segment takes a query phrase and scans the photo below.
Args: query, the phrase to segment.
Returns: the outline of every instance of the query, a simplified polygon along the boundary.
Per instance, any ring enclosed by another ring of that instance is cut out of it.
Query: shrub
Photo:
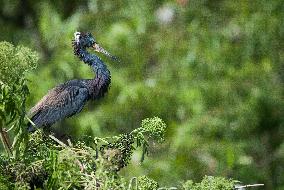
[[[124,189],[129,186],[124,178],[118,174],[119,170],[128,165],[130,159],[133,152],[137,147],[144,146],[143,151],[147,152],[147,145],[150,140],[163,141],[166,126],[160,118],[155,117],[150,119],[146,119],[142,121],[142,126],[127,134],[122,134],[118,136],[103,138],[89,138],[86,142],[80,141],[73,144],[69,141],[67,145],[51,135],[48,135],[39,130],[29,136],[29,140],[25,149],[21,151],[18,158],[2,157],[0,159],[1,164],[0,179],[0,184],[5,188],[18,188],[25,189],[31,188],[56,189],[112,189]],[[146,177],[138,177],[138,185],[140,189],[154,189],[158,187],[158,183]]]
[[[29,92],[26,82],[25,73],[33,69],[37,66],[37,62],[38,58],[37,53],[33,51],[28,48],[21,46],[16,47],[11,44],[7,42],[0,42],[0,132],[0,136],[3,143],[5,147],[6,151],[11,152],[8,141],[8,135],[4,132],[8,129],[5,128],[11,128],[17,136],[13,144],[15,150],[14,155],[16,154],[19,147],[21,141],[25,138],[24,131],[22,131],[22,126],[24,125],[25,111],[25,106],[26,98]]]

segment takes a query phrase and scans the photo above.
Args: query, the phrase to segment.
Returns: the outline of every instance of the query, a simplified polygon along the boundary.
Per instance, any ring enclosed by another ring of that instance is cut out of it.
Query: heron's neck
[[[111,80],[110,72],[107,67],[104,63],[99,57],[94,54],[90,54],[86,49],[80,48],[78,49],[74,49],[74,53],[85,63],[92,67],[92,68],[96,75],[94,79],[90,80],[88,80],[89,92],[91,96],[95,99],[97,99],[103,96],[108,90]]]
[[[90,54],[86,49],[80,48],[76,53],[79,58],[85,63],[92,67],[92,68],[96,75],[96,78],[100,77],[104,77],[102,78],[106,79],[110,77],[110,72],[107,67],[104,63],[99,57],[94,54]]]

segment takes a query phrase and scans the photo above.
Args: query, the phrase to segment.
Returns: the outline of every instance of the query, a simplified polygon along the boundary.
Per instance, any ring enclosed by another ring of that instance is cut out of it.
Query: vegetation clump
[[[159,185],[157,182],[144,175],[145,176],[142,176],[138,177],[137,182],[138,180],[138,185],[140,190],[149,190],[158,189]]]
[[[201,182],[199,183],[195,183],[191,180],[186,181],[182,186],[184,190],[222,190],[230,190],[234,189],[234,185],[239,181],[237,181],[230,179],[226,179],[222,177],[205,176]]]
[[[15,138],[13,144],[14,150],[14,154],[16,154],[18,149],[20,146],[19,144],[24,138],[22,127],[20,127],[24,125],[25,113],[25,108],[26,98],[29,94],[29,90],[27,86],[27,81],[25,77],[25,73],[32,70],[36,68],[37,64],[38,57],[37,53],[33,51],[28,48],[21,46],[15,46],[10,43],[6,42],[0,42],[0,137],[7,152],[12,154],[10,145],[8,144],[9,138],[5,131],[9,128],[13,130],[14,134],[18,136]]]
[[[120,169],[128,165],[129,161],[134,150],[138,147],[148,143],[149,139],[162,141],[162,137],[165,132],[166,124],[159,118],[155,117],[141,121],[143,125],[130,133],[112,137],[104,138],[95,138],[86,142],[79,141],[73,144],[69,140],[67,144],[62,142],[53,136],[46,134],[39,130],[29,136],[29,140],[25,149],[19,153],[19,157],[15,158],[3,157],[0,158],[1,165],[0,178],[1,187],[6,188],[20,188],[25,189],[32,188],[55,189],[63,188],[64,189],[119,189],[128,186],[125,179],[117,173]],[[138,178],[139,184],[143,190],[147,187],[157,187],[157,182],[151,180],[146,177]],[[157,139],[156,133],[161,133]],[[147,151],[144,147],[143,151]]]

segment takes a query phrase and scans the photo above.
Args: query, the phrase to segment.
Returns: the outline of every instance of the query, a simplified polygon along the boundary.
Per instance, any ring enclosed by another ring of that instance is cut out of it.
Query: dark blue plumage
[[[104,96],[108,89],[111,82],[111,77],[110,72],[107,67],[104,63],[96,54],[91,54],[85,49],[94,47],[95,51],[103,53],[111,58],[116,59],[115,57],[111,55],[97,44],[95,38],[89,33],[85,33],[75,32],[74,35],[73,45],[74,49],[74,54],[79,57],[82,61],[90,66],[93,70],[95,74],[95,78],[91,79],[74,79],[59,85],[52,89],[30,110],[31,120],[35,125],[36,128],[43,127],[48,127],[60,120],[78,113],[82,110],[86,102],[91,99],[96,100]],[[27,130],[34,131],[35,129],[30,123]]]

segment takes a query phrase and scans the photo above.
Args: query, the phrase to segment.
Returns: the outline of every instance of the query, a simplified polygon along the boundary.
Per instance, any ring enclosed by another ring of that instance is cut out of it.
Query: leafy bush
[[[150,119],[146,119],[142,121],[142,126],[127,134],[105,138],[96,138],[85,141],[79,141],[73,144],[68,140],[68,145],[60,141],[51,135],[44,134],[40,129],[29,136],[29,140],[25,149],[19,153],[19,157],[15,158],[2,156],[0,159],[1,164],[0,179],[1,187],[6,188],[26,189],[36,187],[46,189],[96,189],[125,189],[128,185],[125,179],[117,173],[124,167],[127,166],[133,152],[138,147],[143,146],[143,152],[146,154],[149,140],[153,140],[162,142],[166,126],[160,118],[155,117]],[[141,189],[157,189],[158,183],[146,177],[138,177],[138,184]]]
[[[194,183],[193,181],[189,180],[187,181],[182,185],[185,190],[230,190],[234,189],[234,185],[239,181],[235,181],[230,179],[229,180],[221,177],[205,176],[201,182],[199,183]]]
[[[25,47],[21,46],[14,47],[13,45],[7,42],[0,42],[0,125],[1,139],[4,143],[6,149],[9,153],[11,151],[7,141],[8,141],[8,137],[5,132],[7,127],[11,127],[18,136],[15,140],[13,144],[16,151],[19,146],[20,139],[24,139],[23,132],[21,126],[25,125],[24,124],[25,112],[25,106],[26,98],[29,92],[26,82],[25,73],[35,68],[36,67],[38,58],[37,53]]]

